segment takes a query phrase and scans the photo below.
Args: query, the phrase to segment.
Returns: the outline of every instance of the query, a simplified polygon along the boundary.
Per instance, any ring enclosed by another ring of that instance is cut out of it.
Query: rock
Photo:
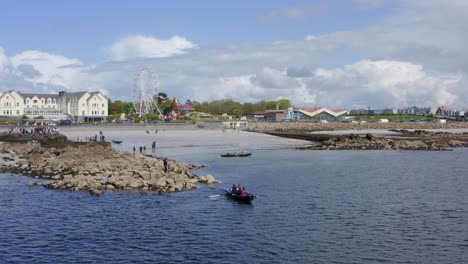
[[[161,160],[141,155],[133,155],[129,153],[113,150],[109,144],[92,143],[78,144],[67,142],[56,144],[51,140],[53,148],[36,145],[24,145],[5,143],[0,145],[0,150],[11,149],[17,153],[17,157],[22,157],[10,165],[5,165],[6,161],[1,163],[3,170],[22,173],[31,177],[51,179],[55,181],[46,185],[47,188],[59,189],[96,191],[111,190],[138,190],[163,192],[170,191],[179,191],[196,187],[199,180],[190,170],[201,167],[185,163],[181,164],[170,160],[170,172],[166,174]],[[213,183],[217,180],[212,177],[205,178],[205,182]],[[29,186],[36,186],[33,181]],[[103,179],[103,175],[108,176]],[[56,158],[59,154],[60,158]]]
[[[31,187],[34,186],[35,186],[35,182],[30,181],[30,182],[27,183],[27,185]]]
[[[103,192],[99,190],[93,189],[89,191],[91,195],[100,196],[104,193]]]

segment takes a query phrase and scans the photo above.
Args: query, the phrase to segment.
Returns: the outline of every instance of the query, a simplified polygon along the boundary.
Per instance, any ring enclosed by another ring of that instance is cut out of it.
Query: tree
[[[127,103],[125,102],[120,101],[116,101],[112,103],[110,103],[110,109],[109,113],[112,114],[128,113],[129,112],[125,112],[124,109]]]
[[[251,103],[245,103],[242,105],[243,113],[244,114],[254,114],[257,110],[257,108],[255,104]]]
[[[277,102],[275,101],[270,101],[266,102],[266,109],[271,110],[275,110],[277,106]]]
[[[290,100],[286,99],[282,99],[278,101],[279,109],[283,109],[282,110],[290,108],[291,106]]]

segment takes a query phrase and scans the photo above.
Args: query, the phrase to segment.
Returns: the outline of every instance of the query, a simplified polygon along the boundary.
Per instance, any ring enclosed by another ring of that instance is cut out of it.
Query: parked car
[[[70,120],[61,120],[59,124],[60,125],[71,125],[72,123],[72,121]]]

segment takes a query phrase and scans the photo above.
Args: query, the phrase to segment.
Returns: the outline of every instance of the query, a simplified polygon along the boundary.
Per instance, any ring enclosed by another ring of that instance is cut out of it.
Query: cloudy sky
[[[143,66],[150,67],[159,78],[159,90],[182,101],[188,100],[207,101],[227,98],[242,102],[254,102],[264,100],[290,99],[295,106],[323,106],[334,108],[432,106],[446,105],[452,108],[468,108],[468,44],[468,0],[426,0],[400,1],[396,0],[252,1],[248,0],[226,1],[178,1],[122,1],[0,0],[0,90],[17,90],[27,93],[55,93],[61,91],[101,90],[113,100],[131,101],[136,72]]]

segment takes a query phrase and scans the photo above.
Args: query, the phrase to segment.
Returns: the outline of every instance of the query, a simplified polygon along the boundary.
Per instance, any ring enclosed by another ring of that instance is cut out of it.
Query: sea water
[[[85,192],[60,191],[26,186],[30,178],[18,175],[0,174],[0,263],[282,263],[465,263],[468,258],[468,149],[439,152],[415,151],[314,151],[293,149],[307,142],[243,132],[199,131],[163,131],[147,134],[143,131],[103,131],[108,139],[114,138],[125,141],[120,145],[113,145],[118,149],[132,151],[133,146],[145,145],[150,153],[152,140],[158,141],[154,154],[201,165],[206,164],[208,168],[194,172],[199,175],[211,174],[224,183],[210,186],[201,185],[199,189],[161,195],[132,192],[107,192],[101,197],[92,196]],[[241,204],[222,196],[222,186],[241,185],[259,197],[250,205]],[[253,156],[242,158],[220,158],[219,153],[237,150],[251,151]],[[94,131],[67,131],[70,138],[94,133]]]

